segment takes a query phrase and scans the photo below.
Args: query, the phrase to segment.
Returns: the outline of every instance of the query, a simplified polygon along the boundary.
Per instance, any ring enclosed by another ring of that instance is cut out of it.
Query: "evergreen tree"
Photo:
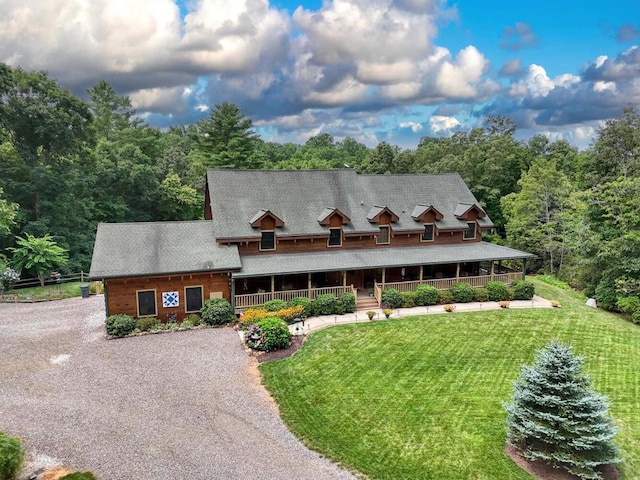
[[[582,370],[582,358],[574,356],[570,347],[553,341],[539,351],[533,366],[524,366],[519,379],[514,382],[514,392],[511,402],[505,405],[508,414],[507,423],[507,438],[524,457],[530,460],[543,460],[558,468],[562,468],[582,479],[600,479],[599,466],[619,462],[618,452],[612,441],[617,430],[608,414],[608,404],[604,397],[591,389],[589,378]]]

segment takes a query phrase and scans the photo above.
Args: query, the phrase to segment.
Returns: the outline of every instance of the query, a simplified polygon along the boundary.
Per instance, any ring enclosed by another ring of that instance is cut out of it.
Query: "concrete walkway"
[[[342,315],[328,315],[312,317],[306,319],[302,322],[296,323],[289,326],[290,330],[293,335],[307,333],[316,330],[335,325],[370,322],[365,310],[359,310],[353,313],[349,313]],[[392,319],[420,315],[433,314],[441,314],[445,313],[443,305],[433,305],[429,306],[393,309],[393,314],[389,317]],[[475,311],[496,310],[501,308],[498,302],[487,302],[455,303],[455,312],[468,312]],[[513,309],[528,308],[552,308],[551,302],[535,295],[532,300],[515,300],[510,302],[509,308]],[[380,308],[370,310],[376,312],[374,320],[384,320],[386,319]]]

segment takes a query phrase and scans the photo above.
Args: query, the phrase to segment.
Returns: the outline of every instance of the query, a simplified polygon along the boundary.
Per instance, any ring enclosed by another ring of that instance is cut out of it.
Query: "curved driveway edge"
[[[246,355],[233,329],[207,329],[106,341],[103,336],[104,305],[102,296],[85,299],[78,298],[39,304],[0,304],[0,430],[24,439],[31,457],[52,458],[69,467],[92,471],[102,480],[315,479],[345,479],[353,476],[307,448],[291,434],[281,420],[276,407],[260,382],[254,359]]]

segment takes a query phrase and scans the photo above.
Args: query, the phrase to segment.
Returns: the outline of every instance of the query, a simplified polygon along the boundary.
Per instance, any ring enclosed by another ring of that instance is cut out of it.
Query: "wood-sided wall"
[[[176,314],[178,321],[182,320],[187,314],[185,310],[186,304],[185,287],[193,287],[202,286],[203,296],[203,302],[209,299],[212,294],[231,300],[230,276],[229,272],[200,273],[164,276],[105,279],[105,290],[108,315],[125,314],[138,317],[137,292],[144,290],[155,290],[155,297],[157,317],[162,321],[167,321],[169,314]],[[162,308],[162,292],[179,292],[179,307]]]

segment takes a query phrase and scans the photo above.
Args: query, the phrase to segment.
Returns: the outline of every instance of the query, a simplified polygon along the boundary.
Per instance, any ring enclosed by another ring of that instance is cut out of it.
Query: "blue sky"
[[[413,149],[422,136],[445,136],[480,125],[487,114],[508,115],[517,121],[521,139],[537,134],[566,139],[582,148],[587,146],[605,119],[617,116],[623,107],[640,103],[640,4],[637,0],[528,2],[499,0],[445,2],[438,0],[315,0],[300,2],[281,0],[154,0],[152,10],[147,0],[93,0],[0,0],[0,61],[28,69],[45,69],[63,85],[80,95],[99,80],[109,80],[120,94],[129,96],[140,113],[153,125],[189,124],[207,115],[210,106],[226,101],[238,103],[265,140],[303,142],[313,135],[329,133],[338,139],[349,136],[372,146],[383,140]]]

